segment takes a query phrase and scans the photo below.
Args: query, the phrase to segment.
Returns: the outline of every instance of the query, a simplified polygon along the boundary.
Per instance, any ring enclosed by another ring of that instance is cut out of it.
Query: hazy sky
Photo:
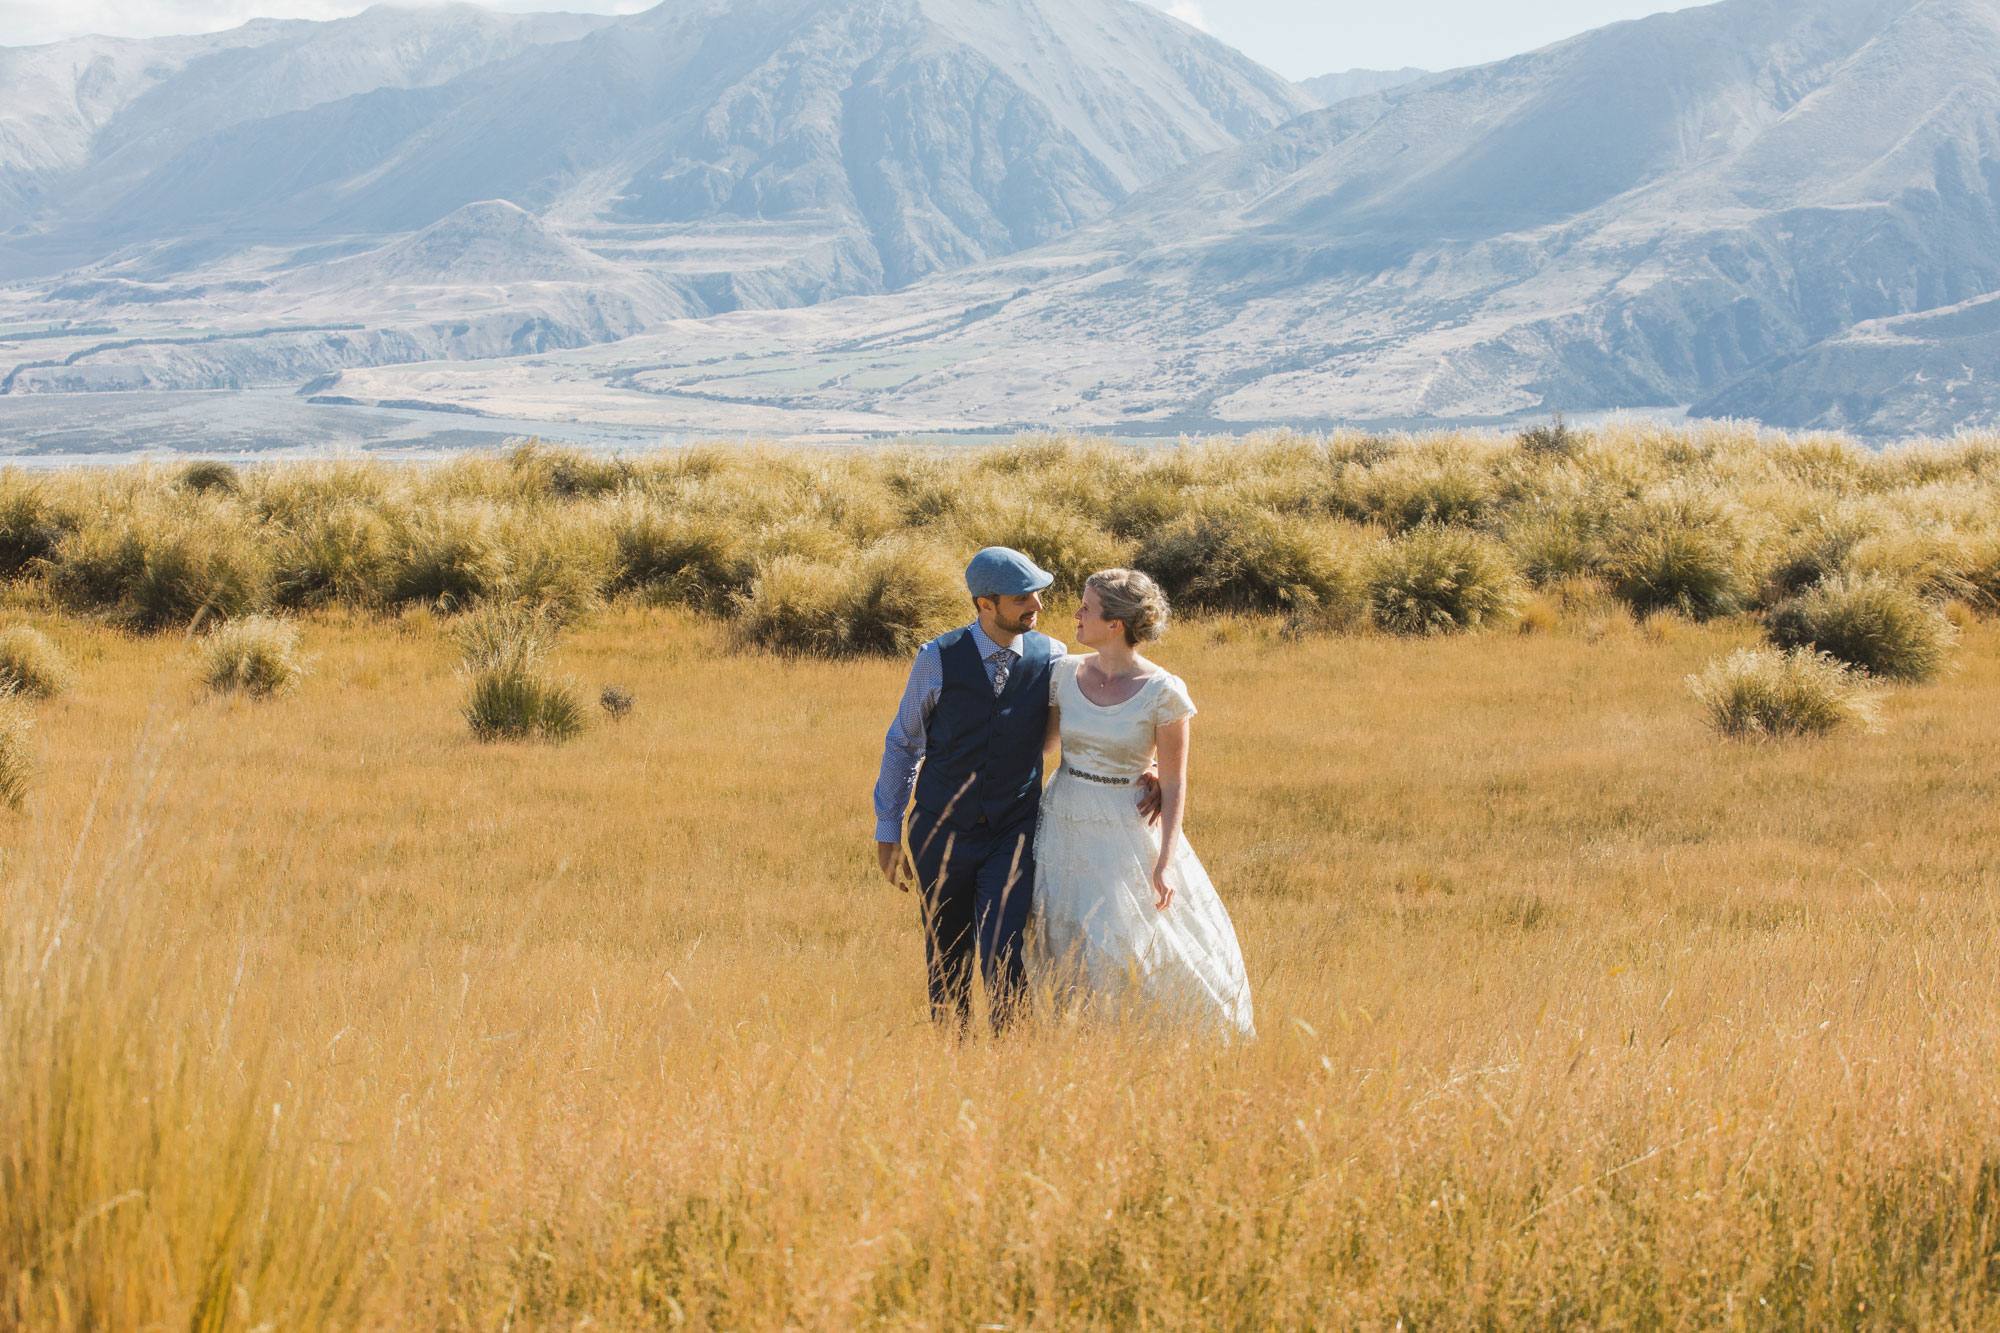
[[[1347,68],[1445,68],[1488,61],[1530,49],[1609,22],[1679,7],[1671,0],[1387,0],[1151,0],[1176,15],[1205,28],[1293,79]],[[255,17],[333,18],[357,12],[367,5],[349,0],[0,0],[0,45],[32,44],[90,32],[140,36],[221,30]],[[623,13],[650,7],[654,0],[502,0],[493,7],[520,10],[565,9]]]

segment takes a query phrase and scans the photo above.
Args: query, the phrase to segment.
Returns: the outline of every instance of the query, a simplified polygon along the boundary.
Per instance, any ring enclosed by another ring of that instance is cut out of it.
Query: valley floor
[[[296,696],[260,704],[202,698],[186,643],[53,618],[21,605],[79,664],[78,687],[39,710],[40,784],[0,831],[8,877],[0,1087],[0,1325],[23,1328],[1460,1328],[1977,1327],[2000,1315],[2000,1004],[1993,977],[2000,881],[2000,627],[1972,625],[1951,676],[1888,696],[1882,729],[1803,744],[1724,743],[1704,728],[1683,678],[1756,629],[1614,619],[1459,639],[1290,638],[1261,618],[1182,623],[1159,652],[1197,698],[1190,833],[1234,913],[1251,966],[1261,1039],[1237,1048],[1051,1020],[1006,1040],[948,1044],[924,1020],[917,909],[873,873],[867,799],[902,663],[790,661],[735,649],[721,624],[673,611],[612,608],[569,634],[557,662],[587,689],[623,685],[638,707],[565,746],[474,743],[465,730],[454,646],[431,614],[307,619],[314,672]]]

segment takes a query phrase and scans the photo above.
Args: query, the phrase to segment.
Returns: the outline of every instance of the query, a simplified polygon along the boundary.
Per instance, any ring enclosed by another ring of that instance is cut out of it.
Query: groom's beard
[[[1031,631],[1038,616],[1037,612],[1027,612],[1011,620],[996,613],[995,622],[998,628],[1005,632],[1018,635]]]

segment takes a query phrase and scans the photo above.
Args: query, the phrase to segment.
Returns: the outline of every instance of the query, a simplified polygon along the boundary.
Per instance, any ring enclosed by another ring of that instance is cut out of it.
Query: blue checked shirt
[[[903,813],[908,809],[918,767],[926,752],[928,724],[942,689],[943,669],[941,653],[934,640],[920,648],[894,720],[888,730],[880,774],[873,793],[877,842],[901,842]],[[976,622],[971,627],[971,635],[991,682],[997,669],[996,654],[1010,654],[1010,672],[1022,656],[1016,647],[1003,647],[993,642]],[[1066,646],[1056,641],[1053,651],[1060,656],[1066,652]]]

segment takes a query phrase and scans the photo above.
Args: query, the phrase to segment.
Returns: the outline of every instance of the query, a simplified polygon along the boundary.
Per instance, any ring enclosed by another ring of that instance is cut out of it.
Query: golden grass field
[[[1704,728],[1683,677],[1757,634],[1749,621],[1556,620],[1532,635],[1291,637],[1257,616],[1187,620],[1158,649],[1197,697],[1189,829],[1235,916],[1251,969],[1262,1037],[1243,1047],[1051,1023],[957,1046],[926,1024],[917,910],[873,872],[867,796],[904,663],[779,658],[738,648],[723,624],[679,610],[615,605],[569,631],[557,668],[634,692],[636,711],[567,745],[474,743],[458,713],[457,651],[437,616],[320,612],[303,623],[314,672],[293,696],[261,702],[205,696],[188,642],[57,616],[23,591],[8,616],[41,625],[78,665],[77,687],[38,709],[36,790],[5,824],[5,949],[0,968],[0,1326],[24,1329],[1438,1329],[1983,1328],[2000,1316],[2000,1001],[1996,1001],[2000,627],[1973,623],[1945,679],[1888,696],[1881,729],[1797,744],[1723,742]]]
[[[214,464],[0,477],[0,669],[23,688],[0,711],[0,1330],[1088,1329],[1964,1329],[2000,1326],[2000,832],[2000,440],[1975,437],[1884,452],[1719,425],[1400,439],[1283,434],[1155,451],[1042,436],[1000,450],[694,451],[615,460],[534,448],[414,468],[349,459],[238,471]],[[869,789],[911,647],[966,608],[954,571],[988,541],[1022,545],[1073,588],[1091,568],[1130,562],[1158,573],[1186,610],[1157,653],[1196,696],[1189,830],[1234,914],[1250,965],[1261,1039],[1238,1047],[1049,1015],[1001,1040],[948,1041],[925,1018],[918,909],[875,874]],[[1687,684],[1721,658],[1788,633],[1880,666],[1879,726],[1853,727],[1852,677],[1828,657],[1740,658],[1746,726],[1779,664],[1827,685],[1820,740],[1724,740]],[[612,683],[637,704],[563,744],[477,740],[462,707],[483,697],[487,735],[533,701],[545,722]],[[292,635],[313,670],[287,691]]]

